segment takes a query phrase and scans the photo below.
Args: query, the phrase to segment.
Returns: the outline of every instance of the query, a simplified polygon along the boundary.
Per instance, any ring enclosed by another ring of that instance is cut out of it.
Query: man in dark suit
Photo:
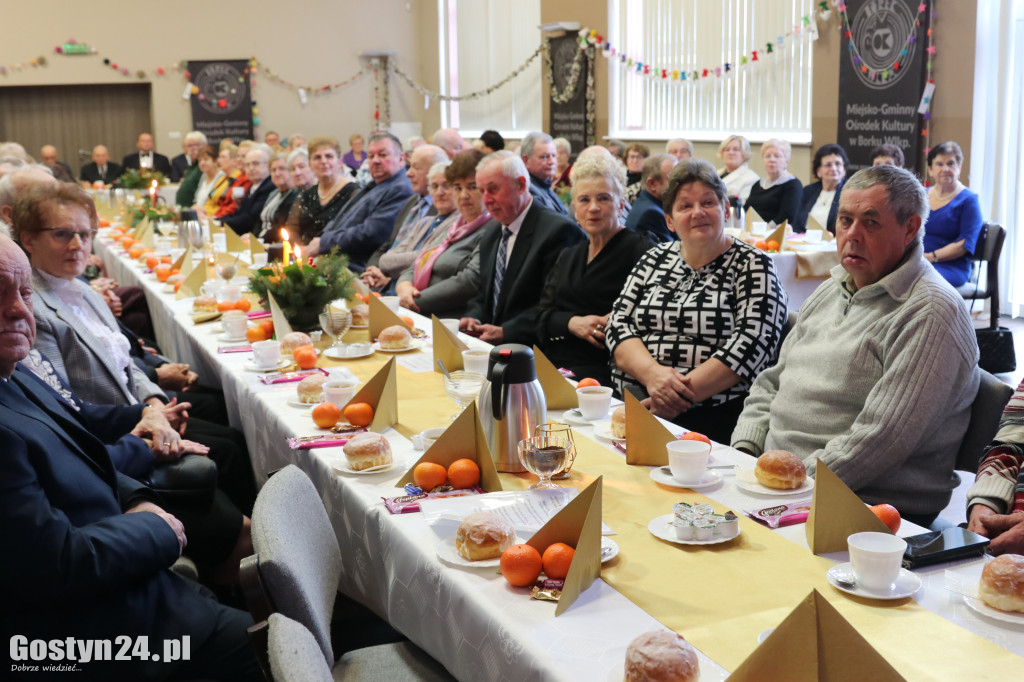
[[[522,141],[521,146],[522,159],[529,174],[529,190],[535,201],[539,203],[541,207],[563,215],[568,215],[568,210],[551,187],[557,175],[557,149],[551,136],[541,132],[529,132]]]
[[[239,234],[259,233],[262,222],[261,213],[268,197],[275,188],[269,175],[269,161],[271,151],[268,145],[257,143],[246,153],[243,164],[245,173],[252,183],[235,212],[221,218],[221,222]]]
[[[169,178],[171,182],[181,182],[188,170],[196,164],[199,152],[207,143],[207,138],[201,131],[191,131],[184,136],[183,143],[183,153],[176,156],[171,159],[171,170]]]
[[[67,164],[58,160],[59,156],[57,148],[52,145],[44,145],[40,151],[40,163],[48,167],[52,171],[55,178],[62,182],[74,182],[74,178],[70,168]]]
[[[75,421],[53,393],[15,368],[33,346],[35,329],[30,300],[31,270],[24,253],[8,237],[0,236],[0,525],[0,545],[6,549],[0,567],[0,635],[11,644],[11,663],[39,664],[29,659],[29,641],[48,640],[49,662],[75,665],[81,679],[161,679],[174,675],[220,679],[262,679],[247,642],[246,627],[253,622],[247,613],[222,606],[200,592],[198,587],[168,570],[187,542],[181,522],[156,504],[160,501],[149,488],[116,472],[102,443]],[[149,655],[114,661],[95,660],[92,640],[114,639],[126,635],[135,643],[148,636]],[[188,636],[189,661],[168,661],[164,640],[178,640],[179,656],[185,645]]]
[[[122,166],[126,169],[134,169],[149,168],[164,174],[169,177],[171,173],[171,166],[167,157],[154,151],[154,141],[152,135],[147,132],[139,133],[136,144],[138,151],[125,156],[122,161]]]
[[[667,184],[668,174],[678,162],[675,156],[668,154],[652,154],[643,164],[641,183],[642,188],[627,217],[625,227],[631,230],[645,235],[651,244],[677,240],[679,238],[668,227],[662,203],[662,194]]]
[[[104,145],[97,145],[92,152],[92,161],[82,166],[80,176],[81,181],[91,186],[98,181],[106,185],[112,184],[119,178],[123,171],[122,166],[110,162],[110,153]]]
[[[495,220],[484,226],[480,244],[480,290],[468,306],[466,316],[459,321],[461,329],[493,344],[516,343],[531,345],[537,342],[536,326],[540,296],[547,277],[562,250],[585,239],[583,232],[565,217],[542,208],[531,195],[528,171],[520,158],[508,151],[500,151],[485,157],[477,168],[476,177],[477,186],[483,193],[484,204]]]

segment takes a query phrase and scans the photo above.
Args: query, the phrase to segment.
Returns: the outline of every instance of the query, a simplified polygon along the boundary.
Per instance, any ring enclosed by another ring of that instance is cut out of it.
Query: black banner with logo
[[[921,145],[921,116],[918,109],[926,83],[928,11],[920,11],[920,0],[845,0],[849,26],[844,26],[839,74],[839,109],[837,141],[848,153],[851,162],[850,173],[870,164],[869,154],[875,146],[894,143],[902,149],[908,170],[919,172]]]
[[[552,61],[553,91],[559,93],[564,91],[571,79],[573,66],[578,54],[581,61],[581,69],[576,80],[575,89],[568,101],[562,103],[549,99],[549,131],[552,137],[565,137],[570,143],[574,155],[589,145],[593,135],[587,119],[587,89],[588,75],[592,67],[586,54],[580,54],[578,38],[573,34],[549,39],[550,51]]]
[[[216,147],[222,139],[229,138],[236,142],[246,139],[252,139],[254,134],[250,85],[246,70],[249,60],[188,61],[188,66],[192,84],[198,89],[191,98],[193,129],[204,133],[210,144]]]

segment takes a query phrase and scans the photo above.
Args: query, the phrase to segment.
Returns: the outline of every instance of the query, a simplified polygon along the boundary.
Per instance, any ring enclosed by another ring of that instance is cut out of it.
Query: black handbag
[[[976,329],[977,339],[980,353],[979,366],[986,371],[995,374],[1016,371],[1015,351],[1012,332],[1008,328],[999,327],[995,329]]]
[[[142,482],[162,496],[169,505],[179,506],[184,505],[200,509],[206,509],[211,505],[217,484],[217,465],[207,457],[195,454],[187,454],[178,459],[155,464],[150,476]]]

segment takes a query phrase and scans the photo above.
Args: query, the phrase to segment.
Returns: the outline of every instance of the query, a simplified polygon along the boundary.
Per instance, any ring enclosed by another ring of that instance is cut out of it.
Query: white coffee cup
[[[339,407],[343,407],[350,401],[357,391],[358,385],[357,381],[346,379],[333,379],[325,382],[322,386],[326,402],[331,402]]]
[[[848,537],[848,549],[853,573],[858,586],[868,590],[888,591],[898,577],[904,553],[907,546],[906,541],[891,534],[878,532],[862,532],[853,534]]]
[[[751,234],[757,236],[763,236],[767,234],[768,230],[768,223],[763,221],[753,221],[751,224]]]
[[[219,252],[227,252],[227,247],[226,236],[223,232],[219,232],[212,235],[211,241],[214,251]]]
[[[803,236],[804,242],[809,244],[814,243],[821,243],[823,236],[823,231],[815,229],[813,230],[807,230]]]
[[[240,340],[245,339],[248,323],[247,315],[243,314],[232,315],[228,316],[226,315],[222,317],[222,323],[224,327],[226,335],[229,339],[236,340]]]
[[[578,398],[579,410],[584,419],[590,421],[602,419],[609,411],[612,394],[612,389],[609,387],[595,386],[589,386],[582,388],[577,388],[576,393]]]
[[[673,478],[682,483],[697,483],[706,470],[711,448],[709,444],[699,441],[685,440],[676,440],[667,444],[667,450],[669,465]]]
[[[281,357],[281,345],[280,341],[274,340],[257,341],[252,344],[254,363],[261,368],[274,368],[279,364]]]
[[[424,450],[429,449],[440,437],[446,429],[445,427],[435,427],[433,428],[427,429],[420,433],[419,436]]]
[[[400,300],[398,296],[382,296],[379,300],[383,303],[393,312],[398,313],[400,305]]]
[[[455,318],[444,318],[439,320],[446,328],[454,334],[457,335],[459,330],[459,324],[460,320]]]
[[[485,350],[471,349],[462,351],[463,366],[464,371],[480,374],[486,377],[488,369],[490,350]]]
[[[261,268],[266,266],[268,261],[268,254],[265,252],[258,252],[253,254],[252,255],[252,265],[257,268]]]
[[[236,301],[242,297],[242,289],[241,285],[231,284],[227,285],[223,286],[218,294],[218,299],[222,301]]]
[[[224,285],[224,282],[220,280],[209,280],[202,284],[200,291],[201,294],[210,296],[217,297],[219,293]]]

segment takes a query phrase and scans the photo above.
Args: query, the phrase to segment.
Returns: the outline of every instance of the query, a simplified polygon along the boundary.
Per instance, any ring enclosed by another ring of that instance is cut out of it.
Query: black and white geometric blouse
[[[681,256],[679,243],[671,242],[660,244],[647,251],[634,268],[614,305],[607,327],[606,342],[614,357],[615,348],[626,339],[639,338],[656,361],[685,373],[714,356],[741,377],[739,383],[701,403],[706,406],[715,405],[746,395],[755,377],[774,357],[787,314],[788,296],[780,284],[771,256],[743,242],[735,240],[718,258],[696,271],[687,265]],[[627,385],[640,386],[639,382],[618,369],[613,360],[611,364],[612,378],[621,393]]]

